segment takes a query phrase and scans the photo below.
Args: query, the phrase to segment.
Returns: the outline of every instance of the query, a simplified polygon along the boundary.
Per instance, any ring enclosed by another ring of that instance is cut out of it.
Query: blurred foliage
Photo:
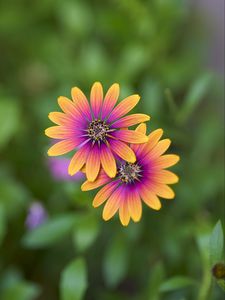
[[[27,0],[15,1],[0,1],[0,40],[1,48],[0,65],[0,273],[0,300],[60,299],[65,300],[93,299],[112,300],[175,300],[188,299],[199,300],[222,299],[222,290],[216,285],[211,273],[211,258],[215,264],[221,254],[223,236],[222,225],[218,222],[210,238],[211,231],[218,219],[223,220],[224,207],[223,196],[224,175],[223,166],[223,95],[221,78],[204,67],[207,57],[207,22],[188,0],[139,0],[79,1]],[[97,80],[101,81],[106,89],[115,81],[121,84],[121,98],[134,92],[140,94],[142,98],[137,110],[151,115],[149,130],[159,127],[163,127],[166,137],[172,138],[173,144],[171,151],[181,156],[181,161],[176,169],[181,181],[175,188],[177,198],[172,202],[163,201],[163,208],[158,213],[145,207],[140,224],[130,224],[128,228],[122,228],[117,219],[106,223],[101,220],[101,209],[94,210],[91,205],[93,193],[80,193],[80,182],[55,182],[48,167],[46,152],[49,142],[42,132],[50,123],[47,118],[49,112],[58,109],[56,99],[60,95],[69,96],[71,87],[77,85],[89,94],[91,84]],[[35,199],[41,201],[48,210],[50,220],[33,231],[28,232],[24,224],[29,205]]]

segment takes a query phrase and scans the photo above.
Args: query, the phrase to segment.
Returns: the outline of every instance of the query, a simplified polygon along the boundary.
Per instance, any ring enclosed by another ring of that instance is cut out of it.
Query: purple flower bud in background
[[[79,181],[85,178],[84,174],[81,172],[76,173],[75,175],[71,176],[68,173],[68,168],[70,161],[70,159],[64,158],[58,158],[50,157],[48,160],[49,164],[49,168],[53,178],[58,181]]]
[[[36,201],[37,202],[32,202],[29,208],[28,214],[25,222],[26,226],[29,230],[31,230],[39,226],[44,223],[47,219],[48,217],[47,213],[45,209],[41,203]]]

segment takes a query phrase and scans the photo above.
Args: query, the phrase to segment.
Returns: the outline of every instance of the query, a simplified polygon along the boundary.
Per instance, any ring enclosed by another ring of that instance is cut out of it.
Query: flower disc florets
[[[119,179],[120,178],[122,182],[127,183],[131,183],[135,181],[135,180],[139,180],[139,179],[141,176],[141,170],[140,166],[136,163],[124,163],[126,164],[121,164],[118,171],[119,175]]]
[[[88,135],[94,142],[97,141],[101,141],[105,142],[106,140],[107,133],[109,130],[109,126],[105,123],[107,122],[97,119],[96,119],[90,123],[88,129]]]

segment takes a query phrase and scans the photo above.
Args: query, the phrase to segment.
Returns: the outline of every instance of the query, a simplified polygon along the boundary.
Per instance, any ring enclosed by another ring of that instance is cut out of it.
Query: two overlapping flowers
[[[72,88],[72,101],[65,97],[58,97],[58,103],[63,112],[50,112],[49,119],[57,125],[45,129],[45,135],[58,141],[48,150],[48,156],[56,156],[65,154],[71,151],[76,151],[71,160],[67,171],[71,176],[81,170],[86,174],[87,179],[81,186],[82,191],[100,188],[93,200],[93,206],[97,207],[105,203],[103,211],[103,220],[110,220],[118,211],[121,223],[126,227],[131,219],[136,223],[141,219],[142,211],[142,201],[151,208],[157,210],[161,208],[159,197],[170,199],[174,198],[174,192],[168,185],[178,182],[178,176],[166,169],[179,162],[179,156],[172,154],[164,154],[172,142],[168,139],[162,139],[163,129],[157,129],[148,134],[145,122],[151,120],[148,115],[139,113],[127,115],[137,104],[140,99],[139,95],[133,95],[129,96],[117,104],[119,96],[119,85],[116,83],[112,85],[104,96],[101,83],[97,82],[92,85],[90,96],[90,103],[82,91],[76,87]],[[134,130],[127,129],[130,127],[139,124]]]

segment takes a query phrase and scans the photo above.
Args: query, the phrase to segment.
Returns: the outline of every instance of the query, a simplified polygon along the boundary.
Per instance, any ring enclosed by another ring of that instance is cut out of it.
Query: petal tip
[[[48,150],[47,153],[48,156],[54,156],[54,154],[50,151],[52,150]]]
[[[87,181],[85,181],[81,186],[81,191],[88,191],[87,187],[86,186]]]
[[[149,141],[149,137],[148,136],[144,136],[146,137],[143,137],[143,143],[147,143]]]
[[[102,217],[104,221],[108,221],[110,218],[106,215],[103,213]]]
[[[95,209],[96,208],[100,205],[96,204],[93,200],[92,205]]]
[[[129,225],[129,221],[125,223],[126,222],[122,222],[120,219],[122,226],[127,227]]]

